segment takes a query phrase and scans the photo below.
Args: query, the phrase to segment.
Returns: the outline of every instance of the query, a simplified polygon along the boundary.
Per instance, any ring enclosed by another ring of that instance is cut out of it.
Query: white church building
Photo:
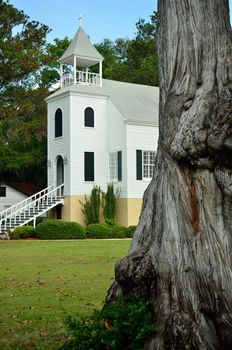
[[[115,189],[119,188],[120,194],[117,207],[116,221],[125,226],[137,224],[141,208],[143,194],[152,177],[158,138],[158,115],[159,93],[158,87],[154,87],[102,79],[102,64],[103,58],[92,44],[81,26],[60,60],[61,82],[60,89],[46,99],[48,110],[48,186],[53,185],[57,186],[63,183],[64,204],[57,210],[53,209],[56,217],[69,221],[74,221],[85,224],[80,202],[84,202],[84,197],[90,195],[93,186],[100,186],[104,192],[107,188],[107,184],[113,182]],[[92,66],[99,68],[93,71]]]

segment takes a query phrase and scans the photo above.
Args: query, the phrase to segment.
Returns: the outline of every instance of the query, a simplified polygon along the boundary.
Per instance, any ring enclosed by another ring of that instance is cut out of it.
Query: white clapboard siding
[[[75,94],[71,94],[71,131],[70,135],[71,155],[71,195],[77,195],[90,194],[94,185],[100,186],[102,190],[106,190],[107,176],[107,97],[95,95],[93,96],[81,94],[82,95]],[[95,178],[95,182],[88,182],[84,181],[84,152],[94,152]],[[84,112],[87,107],[91,107],[94,111],[94,128],[84,126]]]
[[[115,105],[114,105],[110,99],[108,102],[108,115],[107,119],[108,127],[107,126],[108,132],[108,166],[107,171],[108,169],[108,182],[110,182],[109,169],[109,153],[114,152],[122,151],[122,180],[114,183],[115,188],[119,189],[121,198],[127,198],[127,151],[126,136],[127,138],[126,129],[126,120]]]
[[[105,191],[110,180],[109,173],[109,153],[114,152],[122,151],[122,181],[115,182],[115,187],[120,187],[120,198],[142,198],[144,192],[149,183],[149,180],[136,180],[136,150],[156,151],[158,138],[158,127],[154,126],[138,125],[128,121],[113,101],[106,94],[99,90],[99,95],[96,91],[92,94],[84,91],[74,90],[68,90],[64,93],[55,95],[49,100],[48,109],[48,185],[56,184],[57,155],[59,155],[68,160],[64,167],[64,195],[79,195],[90,194],[94,185],[100,186]],[[84,152],[94,152],[95,172],[95,182],[84,182]],[[63,136],[55,139],[55,113],[58,108],[62,109],[63,117]],[[91,107],[94,111],[94,127],[84,127],[84,112],[87,107]]]
[[[148,185],[150,181],[148,180],[136,180],[136,150],[140,150],[155,151],[157,150],[158,134],[158,127],[150,126],[131,125],[127,125],[127,151],[128,183],[128,198],[142,198],[144,192]]]
[[[0,197],[0,212],[14,205],[27,198],[29,196],[27,196],[19,191],[16,190],[9,186],[4,184],[2,186],[6,187],[6,196],[4,197]]]
[[[64,95],[63,97],[59,97],[51,101],[48,105],[48,185],[56,185],[57,173],[56,175],[57,165],[57,156],[59,155],[63,158],[67,157],[68,165],[70,158],[70,110],[70,96]],[[55,113],[58,108],[62,109],[63,123],[63,136],[55,138]],[[70,194],[70,168],[66,165],[64,165],[64,180],[65,184],[64,191],[65,194]]]

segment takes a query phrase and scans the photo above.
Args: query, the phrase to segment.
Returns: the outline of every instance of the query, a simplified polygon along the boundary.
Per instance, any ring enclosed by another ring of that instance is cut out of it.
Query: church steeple
[[[80,21],[80,26],[76,34],[67,49],[59,60],[61,67],[61,88],[68,85],[75,84],[89,85],[102,86],[102,62],[104,59],[103,57],[96,49],[92,44],[83,29]],[[88,70],[89,68],[97,64],[99,65],[99,73],[94,73]],[[64,67],[69,68],[64,71]]]

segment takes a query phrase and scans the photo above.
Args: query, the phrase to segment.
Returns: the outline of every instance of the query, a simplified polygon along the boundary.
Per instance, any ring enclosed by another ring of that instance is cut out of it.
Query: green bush
[[[40,224],[41,223],[46,220],[48,220],[47,217],[45,217],[39,216],[41,217],[37,217],[36,220],[36,225]],[[32,220],[27,224],[31,226],[32,226],[34,221]]]
[[[137,225],[132,225],[127,228],[126,237],[128,238],[132,238],[135,231],[137,227]]]
[[[127,236],[127,228],[118,224],[114,224],[116,225],[110,226],[110,232],[111,238],[126,238]]]
[[[16,227],[13,231],[9,233],[11,239],[13,239],[30,238],[35,237],[35,231],[33,227],[31,226],[19,226],[21,227]]]
[[[42,239],[81,239],[85,238],[85,228],[79,224],[74,222],[65,222],[57,220],[47,220],[37,225],[36,230],[37,237],[41,238]]]
[[[113,226],[117,224],[116,223],[115,219],[107,219],[106,217],[105,222],[105,223],[109,225],[109,226]]]
[[[101,196],[101,191],[100,187],[96,186],[94,186],[91,193],[90,197],[85,196],[85,203],[79,202],[82,206],[82,213],[83,213],[85,217],[85,221],[86,225],[98,223],[100,222],[100,216]]]
[[[115,192],[113,183],[111,183],[107,185],[107,191],[106,193],[102,192],[102,200],[103,214],[106,221],[111,219],[114,220],[115,216],[117,202],[119,197],[119,191],[117,191]]]
[[[93,224],[86,227],[86,237],[89,238],[111,238],[110,227],[110,226],[105,223],[101,223],[99,224]]]
[[[93,224],[86,227],[86,237],[89,238],[105,239],[110,238],[125,238],[127,233],[127,228],[124,227],[118,224],[113,224],[115,225],[105,223],[101,223],[99,224]]]
[[[69,317],[67,321],[69,331],[71,334],[71,339],[61,348],[64,350],[102,350],[106,349],[115,350],[140,350],[146,340],[148,340],[155,331],[155,327],[151,311],[149,310],[150,304],[145,300],[135,296],[127,295],[128,296],[119,296],[115,303],[107,306],[101,312],[96,310],[91,315],[85,316],[81,315],[75,318]]]

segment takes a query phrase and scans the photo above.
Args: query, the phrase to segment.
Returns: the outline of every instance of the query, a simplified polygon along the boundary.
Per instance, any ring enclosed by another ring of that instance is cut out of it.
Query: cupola
[[[60,64],[60,74],[61,88],[74,84],[93,86],[102,86],[102,62],[104,59],[103,57],[96,49],[92,44],[83,29],[80,22],[80,26],[76,34],[67,49],[59,60]],[[92,69],[92,67],[98,65],[98,69]],[[98,70],[98,73],[95,71]]]

